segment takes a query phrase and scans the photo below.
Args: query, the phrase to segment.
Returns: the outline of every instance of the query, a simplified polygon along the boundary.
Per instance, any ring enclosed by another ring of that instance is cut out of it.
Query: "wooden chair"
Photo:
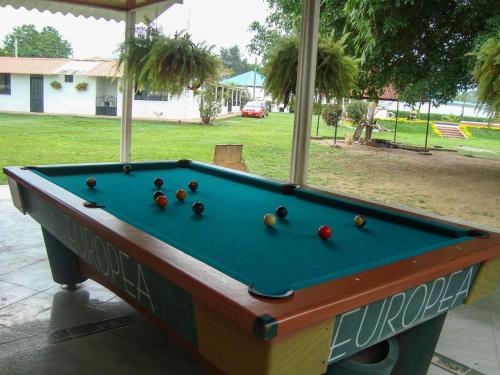
[[[213,163],[216,165],[237,170],[244,171],[248,171],[247,167],[244,162],[242,156],[243,144],[220,144],[215,146],[214,158]]]

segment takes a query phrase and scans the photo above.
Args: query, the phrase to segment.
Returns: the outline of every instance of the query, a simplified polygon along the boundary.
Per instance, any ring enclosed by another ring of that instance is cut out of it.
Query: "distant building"
[[[116,116],[121,113],[122,101],[122,73],[118,70],[116,60],[78,60],[68,59],[0,57],[0,111],[9,112],[38,112],[58,114],[93,115]],[[146,90],[136,92],[133,99],[133,118],[181,120],[195,120],[200,118],[199,109],[199,97],[194,95],[191,90],[187,90],[178,97],[159,92],[150,92]],[[235,112],[239,113],[239,101],[243,90],[221,84],[217,91],[230,98],[225,102],[220,115]]]
[[[235,87],[242,89],[247,89],[249,92],[251,97],[253,97],[254,83],[254,77],[255,79],[255,100],[266,100],[264,88],[264,76],[260,74],[253,71],[248,71],[248,72],[232,77],[226,79],[220,82],[223,84],[237,86]]]

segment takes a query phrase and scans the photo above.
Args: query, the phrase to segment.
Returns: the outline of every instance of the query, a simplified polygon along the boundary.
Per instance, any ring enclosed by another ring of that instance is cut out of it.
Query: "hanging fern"
[[[197,90],[202,87],[204,83],[218,76],[219,60],[212,52],[213,47],[207,47],[204,43],[196,44],[192,41],[190,35],[186,33],[177,33],[172,37],[166,37],[153,26],[149,25],[138,33],[137,37],[121,47],[120,52],[119,64],[124,67],[125,76],[134,79],[137,89],[145,89],[167,93],[173,95],[179,95],[186,89]]]
[[[344,53],[344,38],[336,42],[331,36],[320,38],[318,45],[317,67],[315,84],[316,92],[329,100],[333,98],[341,98],[349,94],[354,86],[358,70],[357,65],[358,61]],[[299,48],[298,37],[281,38],[271,51],[264,70],[266,76],[265,87],[275,100],[281,101],[287,106],[291,96],[296,95],[296,88]]]
[[[148,22],[145,27],[138,28],[137,33],[134,38],[125,43],[121,44],[118,51],[119,53],[118,66],[123,69],[124,76],[134,80],[140,76],[145,60],[153,45],[159,38],[161,34],[156,25]]]

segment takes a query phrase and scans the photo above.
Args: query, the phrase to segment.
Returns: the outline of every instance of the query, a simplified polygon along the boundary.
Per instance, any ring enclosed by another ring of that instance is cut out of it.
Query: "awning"
[[[142,22],[146,19],[153,20],[155,19],[173,5],[177,3],[182,4],[183,0],[110,0],[106,1],[102,0],[71,0],[67,1],[61,0],[0,0],[0,7],[11,6],[15,9],[24,8],[28,10],[48,11],[54,14],[59,13],[64,15],[71,14],[75,16],[82,16],[86,18],[105,19],[105,20],[124,21],[126,16],[126,12],[132,10],[136,11],[136,16],[137,22]]]

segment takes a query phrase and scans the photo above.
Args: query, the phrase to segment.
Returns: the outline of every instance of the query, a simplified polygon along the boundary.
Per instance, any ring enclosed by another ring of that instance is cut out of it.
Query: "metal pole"
[[[131,142],[132,120],[132,110],[133,88],[134,83],[131,77],[124,77],[123,82],[122,114],[121,125],[122,123],[121,132],[121,147],[120,158],[121,162],[126,162],[130,161],[131,153]],[[126,13],[125,36],[125,46],[135,35],[135,30],[136,14],[133,10]]]
[[[255,58],[254,72],[253,89],[253,99],[255,102],[256,90],[256,83],[257,67],[257,58]]]
[[[320,115],[321,117],[321,107],[322,99],[320,94],[319,97],[319,111],[317,120],[316,137],[320,136],[319,135]]]
[[[426,134],[425,143],[424,151],[427,152],[428,135],[429,129],[430,116],[431,100],[429,100],[429,104],[427,118]]]
[[[394,134],[394,138],[393,142],[396,142],[397,127],[398,123],[399,109],[399,99],[397,102],[397,107],[396,120]]]
[[[294,126],[292,144],[292,155],[290,177],[290,181],[295,184],[302,185],[306,183],[308,165],[313,103],[316,71],[318,38],[320,7],[321,0],[302,0],[301,30],[297,79],[296,104],[294,119]]]

